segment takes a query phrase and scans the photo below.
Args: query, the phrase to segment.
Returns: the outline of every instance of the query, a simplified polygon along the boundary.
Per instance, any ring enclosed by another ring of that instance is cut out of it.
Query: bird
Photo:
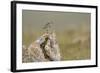
[[[46,32],[50,32],[50,31],[52,27],[53,22],[51,21],[52,22],[47,22],[43,27],[43,28]]]

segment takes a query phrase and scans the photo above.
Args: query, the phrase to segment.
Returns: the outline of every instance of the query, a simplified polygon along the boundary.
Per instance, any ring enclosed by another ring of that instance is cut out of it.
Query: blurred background
[[[43,28],[46,23],[51,22],[52,22],[51,28],[55,31],[58,44],[59,44],[61,56],[62,58],[62,60],[79,60],[90,59],[91,57],[91,48],[90,41],[91,43],[90,37],[91,39],[90,34],[91,34],[90,29],[91,25],[90,24],[91,20],[90,22],[91,14],[89,13],[84,13],[68,12],[62,12],[46,11],[41,11],[27,10],[23,10],[22,13],[22,40],[23,45],[25,45],[27,47],[38,38],[46,31]]]

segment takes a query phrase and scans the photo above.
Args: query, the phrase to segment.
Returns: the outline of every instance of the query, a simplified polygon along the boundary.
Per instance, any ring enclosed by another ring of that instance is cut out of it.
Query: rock
[[[56,36],[54,32],[52,33],[45,33],[39,38],[34,42],[30,44],[27,50],[28,52],[28,58],[30,58],[32,62],[39,62],[52,61],[60,61],[61,59],[60,53],[60,49],[58,44],[56,40]],[[23,59],[26,61],[24,57]],[[29,61],[28,59],[27,61]]]

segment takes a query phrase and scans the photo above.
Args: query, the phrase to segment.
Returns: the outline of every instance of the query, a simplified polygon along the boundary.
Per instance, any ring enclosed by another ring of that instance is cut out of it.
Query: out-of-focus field
[[[59,44],[62,58],[62,60],[77,60],[90,59],[91,52],[89,51],[91,51],[90,46],[90,41],[89,32],[85,32],[73,31],[69,31],[67,32],[62,34],[57,37],[58,39]]]
[[[60,53],[61,53],[62,60],[79,60],[90,59],[91,57],[91,52],[90,41],[91,43],[90,36],[90,31],[86,29],[81,30],[81,28],[77,29],[73,29],[65,30],[61,32],[57,31],[55,32],[56,34],[57,41],[59,45],[60,49]],[[23,33],[23,38],[22,36],[23,40],[23,44],[27,46],[27,47],[39,37],[41,36],[43,32],[37,32],[35,33]]]

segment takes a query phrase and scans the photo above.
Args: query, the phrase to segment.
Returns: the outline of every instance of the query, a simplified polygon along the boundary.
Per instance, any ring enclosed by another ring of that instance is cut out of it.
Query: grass
[[[74,34],[71,34],[67,33],[71,31],[67,31],[66,35],[65,33],[63,33],[59,34],[58,38],[57,38],[59,43],[61,55],[62,56],[62,60],[77,60],[90,59],[91,54],[90,50],[91,52],[90,45],[90,39],[89,34],[91,33],[87,32],[81,32],[75,31],[77,32],[71,32]],[[74,42],[73,42],[76,38],[77,40]],[[85,39],[83,42],[82,39]],[[79,37],[74,37],[77,36]],[[77,39],[78,38],[80,39]]]
[[[90,59],[91,58],[91,54],[90,39],[90,32],[87,30],[79,31],[81,30],[64,30],[66,31],[58,32],[57,30],[56,34],[57,40],[60,48],[60,52],[61,54],[62,60],[81,60]],[[39,32],[34,33],[30,34],[32,33],[23,33],[23,44],[27,46],[27,47],[33,42],[40,36],[42,35],[42,33],[38,31]]]

